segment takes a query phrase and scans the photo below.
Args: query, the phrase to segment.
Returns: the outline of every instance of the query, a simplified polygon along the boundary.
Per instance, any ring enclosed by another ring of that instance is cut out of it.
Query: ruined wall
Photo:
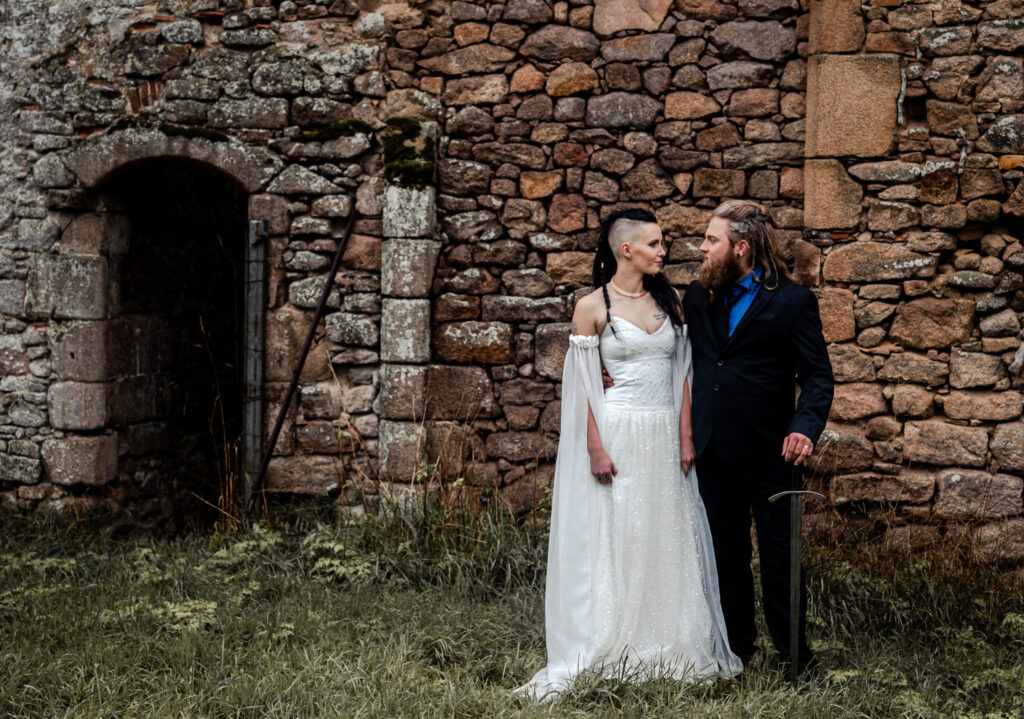
[[[727,197],[750,197],[769,205],[797,281],[816,289],[838,382],[831,423],[816,452],[811,481],[828,487],[834,506],[888,519],[888,540],[906,546],[937,541],[948,527],[965,526],[987,557],[1024,557],[1022,502],[1024,459],[1018,350],[1024,283],[1022,216],[1024,3],[1008,0],[980,4],[772,0],[506,0],[502,2],[208,2],[151,7],[101,3],[88,12],[57,2],[51,11],[6,8],[2,27],[9,96],[1,119],[0,308],[4,318],[2,464],[5,501],[22,508],[130,484],[133,478],[101,473],[101,489],[85,489],[45,455],[46,441],[119,436],[121,456],[131,452],[118,428],[99,422],[69,430],[52,419],[59,399],[98,389],[53,367],[68,326],[85,321],[66,310],[96,285],[42,307],[34,299],[46,259],[82,253],[71,223],[94,198],[103,175],[123,159],[163,154],[198,158],[238,178],[250,193],[249,217],[268,221],[267,424],[275,411],[345,218],[354,206],[361,215],[319,342],[272,464],[272,491],[341,494],[343,505],[357,506],[380,486],[398,489],[418,478],[455,479],[474,500],[499,496],[518,511],[535,505],[550,477],[558,435],[560,373],[573,301],[586,290],[600,220],[619,206],[654,209],[670,244],[666,273],[681,288],[697,274],[699,238],[714,206]],[[98,146],[113,160],[92,171]]]
[[[141,515],[166,510],[168,488],[145,473],[146,442],[165,428],[159,412],[139,409],[120,422],[117,407],[160,404],[133,353],[157,343],[134,318],[120,316],[118,275],[128,231],[105,192],[107,179],[135,163],[172,158],[199,163],[231,178],[248,194],[248,217],[266,222],[267,290],[265,388],[267,430],[279,406],[346,219],[354,207],[359,214],[321,333],[304,371],[298,401],[289,414],[267,482],[272,491],[337,494],[343,481],[376,456],[377,419],[372,407],[378,383],[381,239],[386,221],[382,139],[389,134],[384,52],[394,32],[426,23],[425,14],[404,4],[364,10],[352,2],[240,2],[209,0],[155,4],[108,2],[5,3],[0,18],[3,108],[0,114],[0,311],[3,315],[0,417],[0,497],[13,508],[131,504]],[[133,345],[116,338],[141,335]]]

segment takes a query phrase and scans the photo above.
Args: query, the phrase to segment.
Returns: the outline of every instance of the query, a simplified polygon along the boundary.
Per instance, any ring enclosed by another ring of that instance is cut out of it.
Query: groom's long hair
[[[754,268],[760,267],[763,273],[760,281],[767,290],[775,290],[778,286],[779,278],[791,279],[788,269],[779,252],[775,232],[775,223],[764,206],[750,200],[730,200],[723,203],[713,211],[713,216],[729,219],[728,241],[733,245],[742,240],[746,240],[751,249],[751,261]]]
[[[633,208],[612,212],[603,224],[593,267],[593,285],[602,289],[606,308],[606,319],[614,335],[615,329],[611,322],[610,305],[607,283],[614,275],[617,269],[617,260],[610,244],[611,231],[616,222],[620,220],[657,224],[656,217],[648,210]],[[683,323],[680,303],[677,294],[664,273],[660,272],[653,275],[644,274],[642,278],[643,288],[649,292],[660,309],[666,313],[673,324],[681,327]]]

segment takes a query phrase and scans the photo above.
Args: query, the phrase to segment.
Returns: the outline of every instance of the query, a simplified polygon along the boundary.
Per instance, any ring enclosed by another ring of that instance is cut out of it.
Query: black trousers
[[[774,493],[794,488],[793,466],[780,459],[768,459],[754,467],[749,463],[738,464],[719,456],[709,447],[708,451],[696,460],[699,489],[706,509],[714,546],[721,593],[721,602],[731,648],[738,656],[747,657],[754,653],[756,637],[754,589],[752,567],[751,516],[755,523],[760,562],[763,606],[768,629],[775,646],[784,660],[790,660],[790,525],[791,503],[788,497],[772,504],[767,499]],[[813,657],[806,640],[806,616],[807,594],[804,576],[802,571],[800,581],[801,600],[798,663],[803,666]]]

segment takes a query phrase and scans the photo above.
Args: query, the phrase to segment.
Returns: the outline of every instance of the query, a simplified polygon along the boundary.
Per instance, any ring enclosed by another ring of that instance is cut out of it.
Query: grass
[[[543,559],[547,539],[540,516],[515,525],[498,515],[411,511],[386,523],[376,519],[335,521],[299,516],[273,529],[261,525],[237,534],[175,537],[111,536],[85,526],[58,525],[41,520],[4,518],[0,524],[0,717],[752,717],[1024,717],[1024,596],[995,572],[975,566],[940,570],[928,559],[909,560],[854,546],[812,542],[808,552],[812,596],[811,635],[826,670],[808,686],[790,687],[770,652],[764,652],[737,680],[696,687],[658,678],[636,684],[584,677],[556,704],[532,704],[510,693],[543,664]]]

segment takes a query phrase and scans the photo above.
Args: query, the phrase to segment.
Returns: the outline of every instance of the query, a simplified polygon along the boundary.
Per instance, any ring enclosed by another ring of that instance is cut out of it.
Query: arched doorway
[[[207,165],[181,158],[144,160],[119,169],[98,189],[109,207],[117,209],[127,223],[126,241],[107,248],[109,291],[106,343],[106,378],[110,428],[117,431],[121,446],[118,473],[121,486],[137,500],[126,504],[202,525],[216,519],[219,506],[240,490],[246,332],[246,270],[247,192],[230,177]]]

